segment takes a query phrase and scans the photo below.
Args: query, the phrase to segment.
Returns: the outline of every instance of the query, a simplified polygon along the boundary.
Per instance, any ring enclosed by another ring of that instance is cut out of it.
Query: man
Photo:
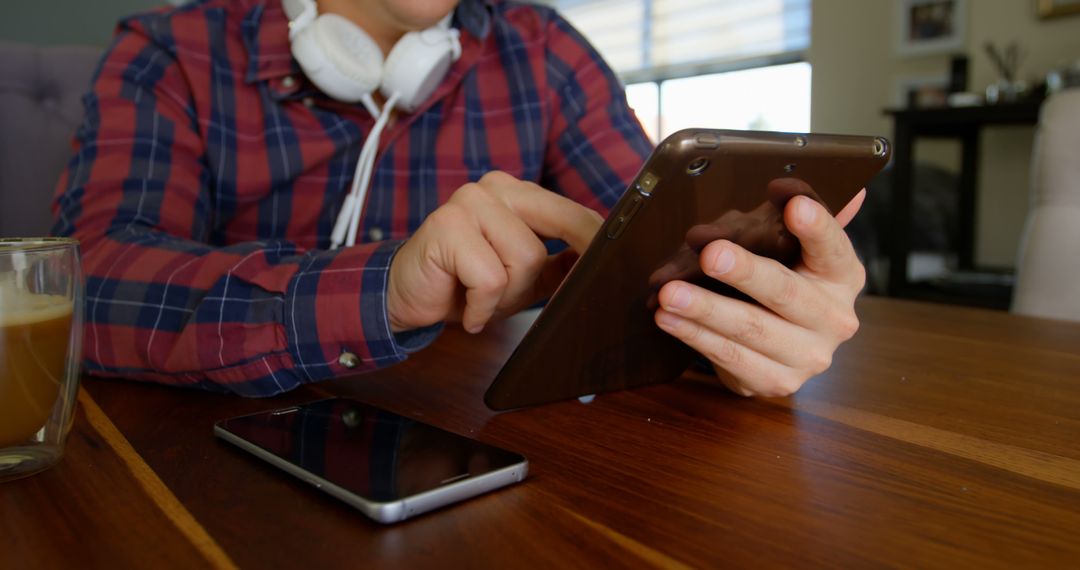
[[[651,149],[614,76],[592,48],[551,9],[499,1],[457,0],[319,0],[319,13],[338,13],[366,31],[386,54],[406,31],[430,28],[452,11],[463,51],[433,95],[412,113],[399,113],[383,135],[362,225],[364,243],[336,250],[325,249],[362,143],[375,120],[362,106],[329,99],[305,78],[290,53],[288,21],[278,0],[210,0],[135,18],[123,22],[86,98],[87,116],[76,137],[76,154],[60,183],[55,232],[82,239],[87,279],[86,366],[92,374],[123,376],[258,396],[275,394],[303,383],[394,364],[431,342],[444,322],[458,322],[470,332],[548,296],[568,269],[571,253],[547,256],[541,238],[558,238],[580,253]],[[785,209],[785,222],[804,247],[804,261],[794,272],[721,239],[705,248],[700,259],[706,274],[741,289],[764,306],[743,303],[676,280],[661,289],[657,325],[711,359],[721,382],[742,395],[783,395],[828,367],[833,351],[858,328],[852,305],[865,276],[841,228],[858,210],[862,194],[835,219],[811,199],[794,198]]]

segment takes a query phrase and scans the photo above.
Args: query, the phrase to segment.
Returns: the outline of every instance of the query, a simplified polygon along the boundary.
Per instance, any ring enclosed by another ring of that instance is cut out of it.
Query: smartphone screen
[[[355,401],[346,399],[332,399],[225,420],[215,427],[216,434],[359,508],[380,522],[393,522],[524,478],[527,466],[523,456]]]

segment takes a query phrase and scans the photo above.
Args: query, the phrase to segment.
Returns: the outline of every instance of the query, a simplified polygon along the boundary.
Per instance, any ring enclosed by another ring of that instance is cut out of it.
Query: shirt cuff
[[[408,354],[430,343],[434,338],[406,338],[407,344],[400,344],[391,331],[386,306],[390,262],[402,242],[397,240],[366,244],[335,250],[312,251],[302,262],[290,282],[286,293],[283,319],[289,350],[294,358],[296,369],[310,382],[384,367],[404,360]]]
[[[444,328],[444,323],[436,323],[436,324],[421,328],[402,332],[394,334],[394,340],[400,349],[407,354],[411,354],[427,347],[440,335]]]

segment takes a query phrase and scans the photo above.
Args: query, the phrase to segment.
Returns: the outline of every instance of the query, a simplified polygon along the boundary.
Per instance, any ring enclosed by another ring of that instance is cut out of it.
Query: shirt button
[[[296,79],[292,76],[285,76],[281,82],[282,87],[286,89],[293,89],[296,85]]]
[[[384,237],[384,231],[378,227],[374,227],[369,230],[368,235],[371,241],[381,241]]]
[[[360,361],[359,357],[355,354],[351,352],[343,352],[339,357],[338,361],[340,365],[347,369],[352,369],[359,365]]]
[[[311,97],[304,97],[302,100],[303,105],[304,105],[309,108],[313,107],[314,105],[314,99]]]

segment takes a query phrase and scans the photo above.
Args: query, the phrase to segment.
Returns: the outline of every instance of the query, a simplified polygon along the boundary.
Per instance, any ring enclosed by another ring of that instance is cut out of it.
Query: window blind
[[[811,0],[549,0],[601,53],[613,68],[627,81],[665,78],[799,60],[810,42]]]

